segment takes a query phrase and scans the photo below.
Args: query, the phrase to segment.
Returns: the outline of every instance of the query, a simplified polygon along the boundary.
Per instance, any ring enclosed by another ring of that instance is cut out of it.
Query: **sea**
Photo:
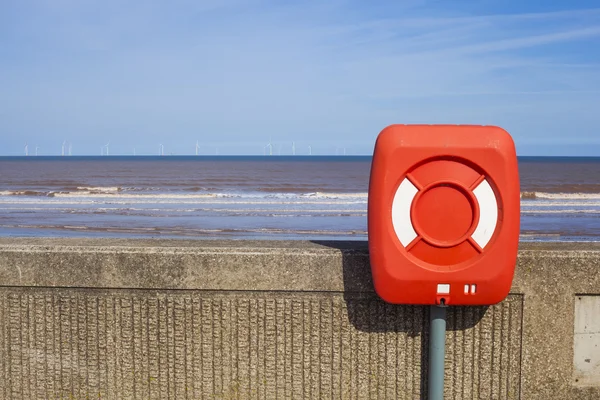
[[[0,237],[117,237],[140,238],[356,240],[367,240],[367,214],[368,188],[371,156],[163,156],[31,157],[0,157]],[[521,193],[521,241],[600,241],[600,158],[519,157]]]

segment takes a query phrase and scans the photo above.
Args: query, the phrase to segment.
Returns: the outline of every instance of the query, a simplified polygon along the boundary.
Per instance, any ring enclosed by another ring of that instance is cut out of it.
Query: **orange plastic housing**
[[[386,128],[379,134],[375,147],[370,179],[368,207],[368,230],[371,267],[376,292],[386,302],[402,304],[492,305],[501,301],[509,294],[516,263],[520,226],[520,195],[518,167],[514,143],[510,135],[502,128],[490,126],[406,125],[393,125]]]

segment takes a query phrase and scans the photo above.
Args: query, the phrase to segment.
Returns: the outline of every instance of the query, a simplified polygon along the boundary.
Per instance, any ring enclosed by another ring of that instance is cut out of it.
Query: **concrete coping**
[[[0,238],[0,283],[5,286],[89,287],[162,289],[330,291],[373,291],[369,263],[367,241],[276,241],[206,240],[37,238]],[[531,281],[533,272],[547,267],[574,279],[573,260],[589,258],[600,259],[600,243],[521,243],[519,261],[513,287],[514,291],[521,292]],[[580,283],[586,288],[596,280],[587,278]],[[556,260],[549,264],[541,261],[549,259]]]

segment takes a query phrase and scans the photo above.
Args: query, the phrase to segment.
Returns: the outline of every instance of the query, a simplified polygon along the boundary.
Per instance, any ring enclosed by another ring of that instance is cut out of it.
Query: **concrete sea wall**
[[[0,399],[250,399],[254,398],[417,399],[426,397],[428,307],[385,305],[375,296],[371,282],[367,248],[365,242],[189,241],[94,239],[0,239]],[[504,302],[490,307],[449,307],[446,346],[446,399],[600,399],[600,245],[585,243],[579,244],[522,244],[512,292]]]

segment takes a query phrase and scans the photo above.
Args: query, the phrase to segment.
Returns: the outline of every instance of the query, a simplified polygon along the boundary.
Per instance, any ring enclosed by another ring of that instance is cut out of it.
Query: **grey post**
[[[446,307],[443,303],[440,305],[430,306],[430,326],[429,349],[428,376],[428,396],[429,400],[443,400],[444,394],[444,380],[445,358],[445,343],[446,321]]]

